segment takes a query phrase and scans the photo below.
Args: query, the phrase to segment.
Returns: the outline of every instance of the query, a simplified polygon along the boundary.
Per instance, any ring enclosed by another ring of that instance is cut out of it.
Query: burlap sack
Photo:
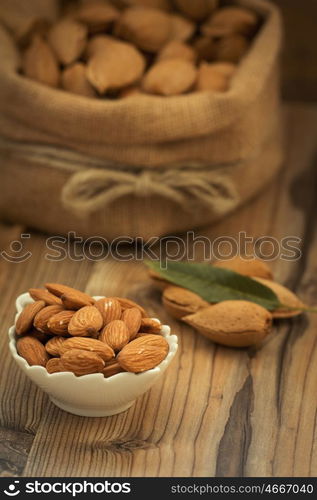
[[[0,216],[8,221],[18,221],[48,232],[63,233],[74,231],[84,236],[98,235],[111,239],[123,235],[148,237],[178,232],[207,224],[230,212],[266,185],[281,165],[282,155],[278,71],[281,30],[279,13],[275,7],[263,0],[236,0],[235,3],[255,9],[264,20],[263,26],[241,64],[229,91],[223,94],[200,93],[168,98],[146,96],[116,101],[104,101],[89,99],[46,87],[19,75],[19,56],[7,30],[0,27],[0,146],[1,156],[0,185]],[[29,0],[28,4],[32,11],[37,11],[40,0]],[[48,1],[50,16],[54,16],[54,1]],[[11,4],[24,4],[24,0],[15,0]]]

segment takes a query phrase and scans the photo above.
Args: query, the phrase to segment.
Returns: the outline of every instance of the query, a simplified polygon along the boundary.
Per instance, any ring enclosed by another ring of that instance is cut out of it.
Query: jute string
[[[77,212],[91,213],[105,208],[115,201],[127,195],[133,195],[138,198],[156,196],[172,201],[185,210],[189,210],[205,208],[217,214],[221,214],[227,211],[238,203],[238,197],[235,187],[229,178],[214,171],[205,168],[200,170],[177,169],[157,172],[145,171],[131,173],[112,170],[90,169],[76,173],[71,177],[62,190],[62,201],[65,207]]]

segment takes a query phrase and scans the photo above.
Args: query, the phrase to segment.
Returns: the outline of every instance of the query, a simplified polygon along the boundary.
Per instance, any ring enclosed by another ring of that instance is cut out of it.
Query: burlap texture
[[[0,214],[8,220],[23,222],[45,231],[63,233],[74,230],[83,235],[101,235],[110,239],[120,235],[145,237],[178,232],[209,223],[235,208],[264,186],[276,172],[282,160],[278,74],[278,62],[281,39],[281,26],[278,10],[264,0],[235,0],[237,4],[248,6],[258,11],[265,21],[248,54],[241,63],[230,90],[224,94],[212,93],[195,93],[184,96],[168,98],[145,96],[118,101],[103,101],[84,98],[38,84],[18,74],[19,56],[7,31],[0,28],[0,147],[3,164],[0,171]],[[83,186],[69,186],[70,178],[89,169],[90,184],[84,197],[79,196]],[[97,168],[114,179],[99,186],[93,176]],[[104,197],[97,200],[97,193],[102,187]],[[35,9],[38,0],[29,0]],[[50,15],[54,15],[52,5],[49,1]],[[67,202],[67,195],[74,197]]]

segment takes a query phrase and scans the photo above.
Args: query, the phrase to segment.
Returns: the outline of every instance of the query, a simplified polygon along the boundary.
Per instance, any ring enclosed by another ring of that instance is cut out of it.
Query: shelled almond
[[[139,373],[155,367],[167,356],[169,348],[168,341],[161,335],[162,327],[160,321],[149,318],[143,307],[130,299],[119,297],[104,298],[97,300],[78,290],[65,285],[48,283],[45,289],[30,289],[30,293],[35,299],[42,298],[27,305],[17,318],[16,324],[17,352],[32,366],[46,366],[48,373],[71,372],[78,376],[100,373],[108,378],[124,371]]]
[[[74,0],[66,7],[62,7],[59,18],[51,24],[43,22],[43,19],[32,19],[32,23],[24,28],[23,33],[13,33],[22,53],[22,73],[27,77],[52,87],[59,87],[78,96],[89,98],[117,99],[153,94],[168,97],[194,92],[226,92],[230,87],[240,61],[247,53],[260,25],[259,16],[248,8],[234,5],[221,6],[219,0],[92,0]],[[209,76],[205,63],[235,63],[234,71],[225,79],[223,75]],[[165,60],[174,60],[175,64],[159,65]]]

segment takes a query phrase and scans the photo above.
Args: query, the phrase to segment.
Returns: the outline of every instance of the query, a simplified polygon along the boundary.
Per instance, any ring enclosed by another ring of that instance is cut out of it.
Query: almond
[[[62,305],[62,302],[60,298],[55,296],[47,290],[43,289],[38,289],[32,288],[28,290],[30,295],[35,301],[40,300],[44,301],[46,305]]]
[[[52,356],[56,356],[56,357],[60,356],[61,352],[60,351],[62,345],[65,341],[66,340],[64,337],[60,337],[58,336],[52,338],[45,344],[45,348],[48,353]]]
[[[54,315],[64,310],[63,306],[57,305],[51,305],[45,307],[38,312],[35,317],[33,322],[36,329],[43,333],[48,333],[49,335],[50,331],[47,325],[50,318]]]
[[[222,38],[217,42],[216,47],[216,52],[215,59],[218,61],[225,61],[233,63],[238,63],[243,57],[247,52],[249,48],[249,44],[248,40],[244,37],[240,35],[233,35],[226,37]]]
[[[129,342],[130,338],[130,334],[127,326],[124,321],[120,320],[115,320],[110,323],[103,329],[99,338],[103,342],[104,342],[110,346],[114,351],[118,352]]]
[[[60,359],[58,358],[50,358],[46,365],[46,369],[49,374],[57,373],[61,372],[66,371]]]
[[[190,62],[195,62],[197,55],[192,47],[182,42],[174,40],[165,45],[161,51],[159,52],[157,60],[159,61],[169,59],[182,59],[186,60]]]
[[[48,44],[39,35],[35,35],[30,45],[25,51],[23,55],[22,66],[24,75],[43,84],[53,87],[58,87],[60,79],[60,73],[56,56]]]
[[[87,69],[83,63],[77,62],[65,69],[62,74],[62,87],[66,90],[75,94],[87,97],[96,97],[96,93],[94,89],[89,82],[86,75]]]
[[[175,318],[180,319],[189,314],[195,313],[201,309],[208,307],[210,304],[202,299],[201,297],[194,293],[186,289],[179,287],[174,286],[170,286],[164,290],[162,299],[164,307],[168,313]]]
[[[99,340],[88,338],[74,337],[64,341],[60,349],[60,354],[63,355],[67,351],[71,349],[78,349],[96,353],[105,361],[111,360],[115,355],[113,350],[110,346],[103,342]]]
[[[99,311],[103,318],[103,326],[105,326],[112,321],[121,319],[122,311],[120,303],[117,299],[113,298],[103,298],[95,302],[95,306]]]
[[[144,91],[151,94],[155,94],[167,96],[180,95],[190,90],[195,83],[197,76],[197,71],[194,65],[188,61],[181,59],[169,59],[158,62],[152,66],[145,76],[142,83],[142,87]]]
[[[115,34],[120,37],[134,44],[139,48],[145,51],[152,52],[158,52],[170,38],[172,27],[171,17],[166,13],[158,9],[137,6],[126,9],[121,16],[118,21],[115,28]]]
[[[139,309],[141,313],[142,317],[148,317],[147,313],[146,313],[145,309],[131,299],[119,297],[115,297],[119,302],[123,311],[130,308],[135,308],[135,307]]]
[[[77,12],[76,12],[74,16],[76,20],[84,24],[88,27],[90,33],[94,33],[102,31],[107,31],[110,27],[114,21],[118,19],[120,14],[118,10],[113,6],[104,2],[100,1],[96,1],[94,2],[81,5]]]
[[[67,285],[52,283],[47,283],[45,286],[49,291],[50,292],[58,297],[62,297],[62,295],[73,294],[77,295],[80,300],[78,301],[81,302],[85,305],[93,304],[94,303],[94,299],[87,294],[76,289],[68,286]]]
[[[69,18],[65,18],[58,21],[57,23],[53,25],[48,34],[48,40],[58,59],[63,65],[69,65],[78,59],[81,55],[85,47],[87,40],[87,33],[88,35],[87,27]]]
[[[61,298],[63,304],[66,309],[75,310],[77,310],[86,306],[93,305],[91,304],[95,302],[90,297],[86,298],[85,295],[87,295],[80,292],[74,291],[76,292],[69,292],[62,295]]]
[[[68,326],[71,320],[75,313],[75,311],[67,310],[63,310],[56,314],[55,314],[49,318],[47,325],[49,331],[55,335],[66,336],[68,335]]]
[[[205,19],[212,12],[217,8],[219,1],[217,0],[173,0],[176,6],[182,13],[196,21],[201,21]]]
[[[145,58],[133,45],[104,36],[103,38],[104,44],[103,50],[96,51],[94,55],[89,59],[87,69],[87,77],[92,86],[102,95],[111,90],[119,89],[137,82],[143,75],[145,68]]]
[[[42,343],[38,340],[33,337],[29,336],[24,336],[17,341],[17,350],[18,354],[24,358],[28,363],[31,366],[39,365],[45,367],[49,357]]]
[[[101,314],[98,309],[94,306],[85,306],[78,310],[73,316],[69,323],[68,332],[73,336],[93,336],[102,328],[103,324],[103,319]]]
[[[223,92],[228,90],[230,85],[230,80],[235,70],[235,65],[228,63],[217,63],[211,64],[205,63],[201,63],[199,68],[198,77],[196,85],[196,90],[201,91],[211,91]]]
[[[114,362],[107,362],[102,372],[104,374],[105,378],[108,378],[119,373],[124,372],[123,368],[122,368],[116,360],[112,361]]]
[[[127,98],[139,96],[143,94],[144,95],[140,87],[136,86],[130,86],[125,88],[120,91],[119,96],[121,98]]]
[[[140,310],[137,308],[129,308],[124,311],[122,315],[122,320],[126,325],[128,329],[130,335],[130,339],[131,341],[135,337],[139,330],[141,325],[142,316]]]
[[[194,41],[193,46],[197,54],[199,62],[200,61],[205,61],[210,62],[215,60],[216,59],[217,49],[217,44],[214,40],[207,37],[199,37]]]
[[[139,373],[149,370],[159,365],[167,356],[169,349],[168,343],[164,337],[149,334],[134,340],[125,346],[120,352],[117,357],[117,360],[121,367],[128,372]]]
[[[45,307],[45,302],[41,300],[27,305],[19,315],[16,321],[15,330],[17,335],[21,335],[25,333],[32,327],[34,319],[39,312]]]
[[[201,30],[204,35],[210,37],[223,37],[235,34],[251,37],[255,32],[259,22],[257,14],[250,10],[235,6],[227,7],[217,10],[203,26]]]
[[[185,42],[191,38],[195,32],[196,28],[195,24],[189,20],[182,16],[177,14],[170,15],[171,21],[171,25],[170,40],[174,40],[182,42]]]
[[[245,347],[258,344],[271,332],[272,322],[272,315],[264,308],[252,302],[238,301],[225,301],[201,310],[194,314],[182,318],[184,321],[212,341],[223,345],[235,347]]]
[[[262,260],[256,258],[248,259],[242,256],[238,256],[229,260],[219,261],[215,261],[212,265],[219,268],[225,268],[246,276],[252,277],[265,278],[263,279],[273,280],[273,274],[270,268],[266,262]]]
[[[287,310],[287,308],[283,309],[283,308],[273,311],[272,314],[273,318],[289,318],[297,316],[303,313],[302,309],[306,307],[298,298],[294,293],[282,285],[273,281],[256,277],[255,280],[271,289],[277,296],[280,303],[286,306],[293,308],[300,308],[297,310]]]
[[[99,355],[94,352],[90,352],[85,350],[74,349],[70,349],[65,352],[61,357],[61,362],[64,368],[68,371],[73,372],[76,376],[80,376],[97,373],[101,372],[105,366],[105,362],[103,360]]]
[[[52,337],[48,334],[46,334],[37,330],[36,328],[31,328],[27,333],[27,335],[35,338],[41,342],[42,343],[44,344]]]
[[[140,328],[140,332],[154,334],[160,334],[162,329],[162,325],[159,320],[148,318],[142,318]]]

